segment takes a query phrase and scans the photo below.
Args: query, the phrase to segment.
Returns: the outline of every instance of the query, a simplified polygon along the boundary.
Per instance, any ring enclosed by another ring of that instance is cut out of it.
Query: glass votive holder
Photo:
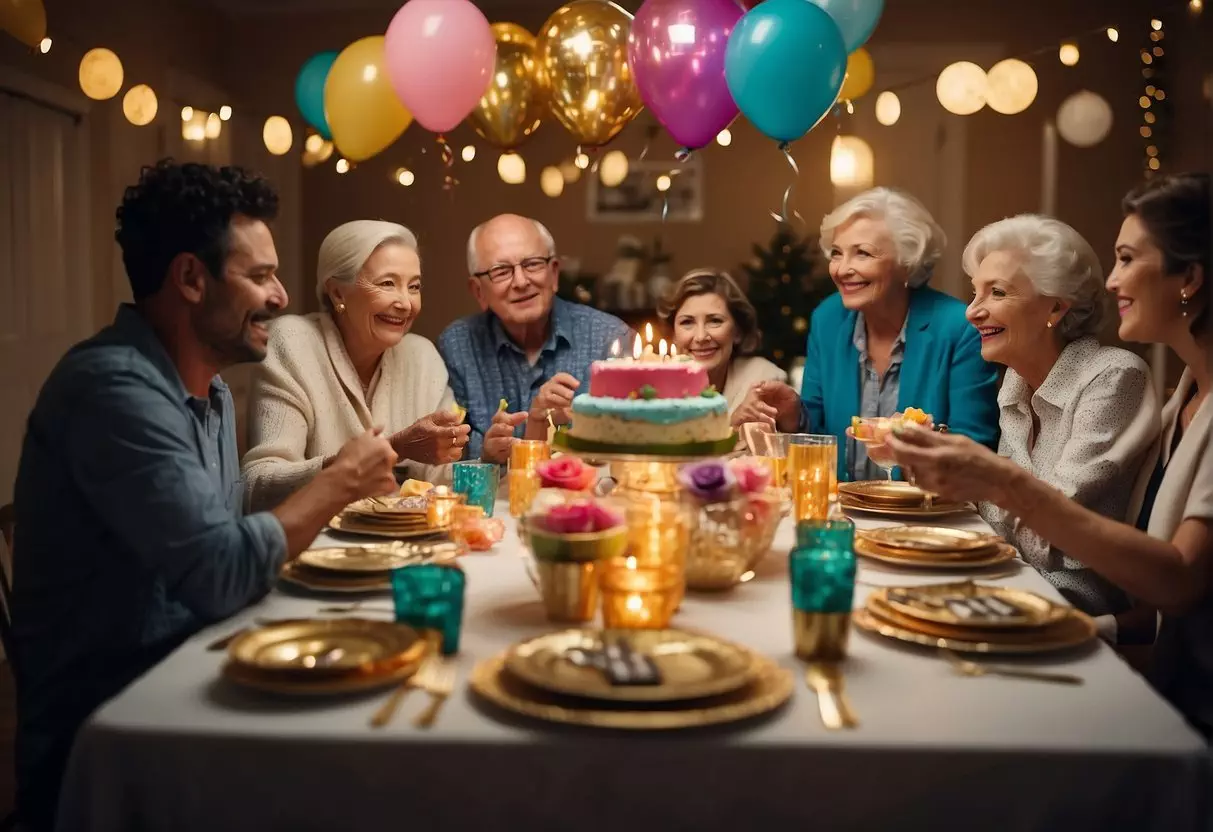
[[[668,627],[683,586],[683,578],[678,569],[670,565],[641,566],[633,556],[602,561],[599,565],[598,581],[604,627],[611,629],[663,629]]]
[[[419,630],[434,632],[440,636],[441,651],[443,655],[452,655],[458,652],[461,633],[466,579],[463,570],[456,564],[426,563],[409,565],[393,570],[391,576],[396,621],[407,624]]]
[[[455,509],[462,504],[466,499],[464,495],[456,493],[446,486],[437,486],[427,495],[427,524],[432,528],[447,528],[451,526]]]
[[[829,516],[831,500],[837,489],[837,438],[832,435],[790,434],[789,439],[787,466],[793,506],[793,515],[796,521],[809,520],[825,521]]]
[[[848,519],[819,522],[803,522],[796,525],[797,545],[789,554],[789,566],[793,613],[793,630],[796,655],[802,659],[836,661],[846,657],[854,595],[856,563],[853,551],[854,526]]]
[[[525,470],[534,471],[538,464],[551,458],[551,447],[546,441],[538,440],[515,439],[510,448],[509,470]]]
[[[499,468],[496,464],[470,461],[453,462],[453,488],[456,492],[465,496],[468,504],[481,507],[487,516],[492,516],[499,486]]]
[[[626,517],[628,529],[628,555],[634,558],[640,567],[668,567],[677,578],[678,586],[673,598],[671,613],[679,606],[685,593],[687,560],[691,537],[688,513],[681,503],[650,497],[632,500],[627,504]]]

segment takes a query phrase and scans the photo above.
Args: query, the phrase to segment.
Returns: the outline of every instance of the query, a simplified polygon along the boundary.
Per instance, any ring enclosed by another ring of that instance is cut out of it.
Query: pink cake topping
[[[596,361],[591,366],[590,395],[607,398],[624,398],[646,386],[651,386],[656,392],[656,398],[684,398],[698,396],[709,386],[707,371],[696,361],[662,362],[636,362],[623,360]]]

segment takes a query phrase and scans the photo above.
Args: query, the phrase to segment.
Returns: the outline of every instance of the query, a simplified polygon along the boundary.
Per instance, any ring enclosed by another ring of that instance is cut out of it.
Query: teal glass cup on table
[[[391,575],[396,621],[410,626],[420,631],[432,633],[442,654],[449,656],[458,652],[462,625],[465,585],[465,573],[457,564],[424,563],[405,566],[392,571]]]
[[[483,507],[486,516],[492,516],[498,493],[500,470],[496,464],[470,461],[453,462],[453,489],[456,493],[465,495],[467,504]]]
[[[793,613],[793,628],[796,656],[807,661],[838,661],[846,657],[855,584],[856,564],[853,550],[854,526],[849,520],[803,521],[796,525],[796,547],[788,554]]]

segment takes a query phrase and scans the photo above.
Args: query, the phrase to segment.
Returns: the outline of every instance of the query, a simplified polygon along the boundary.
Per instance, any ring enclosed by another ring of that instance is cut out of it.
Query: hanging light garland
[[[1138,131],[1143,139],[1144,150],[1143,165],[1146,178],[1150,178],[1162,171],[1163,159],[1162,149],[1169,124],[1169,106],[1165,87],[1168,80],[1165,73],[1166,65],[1165,33],[1162,18],[1152,18],[1147,41],[1139,53],[1142,65],[1143,89],[1138,102],[1142,112],[1142,124]]]

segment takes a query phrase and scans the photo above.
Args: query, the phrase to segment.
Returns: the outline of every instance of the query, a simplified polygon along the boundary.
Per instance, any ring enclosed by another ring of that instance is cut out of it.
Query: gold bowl
[[[730,589],[740,583],[761,561],[770,549],[784,512],[782,502],[774,492],[716,503],[692,503],[692,530],[686,565],[687,588],[698,591],[721,591]]]

